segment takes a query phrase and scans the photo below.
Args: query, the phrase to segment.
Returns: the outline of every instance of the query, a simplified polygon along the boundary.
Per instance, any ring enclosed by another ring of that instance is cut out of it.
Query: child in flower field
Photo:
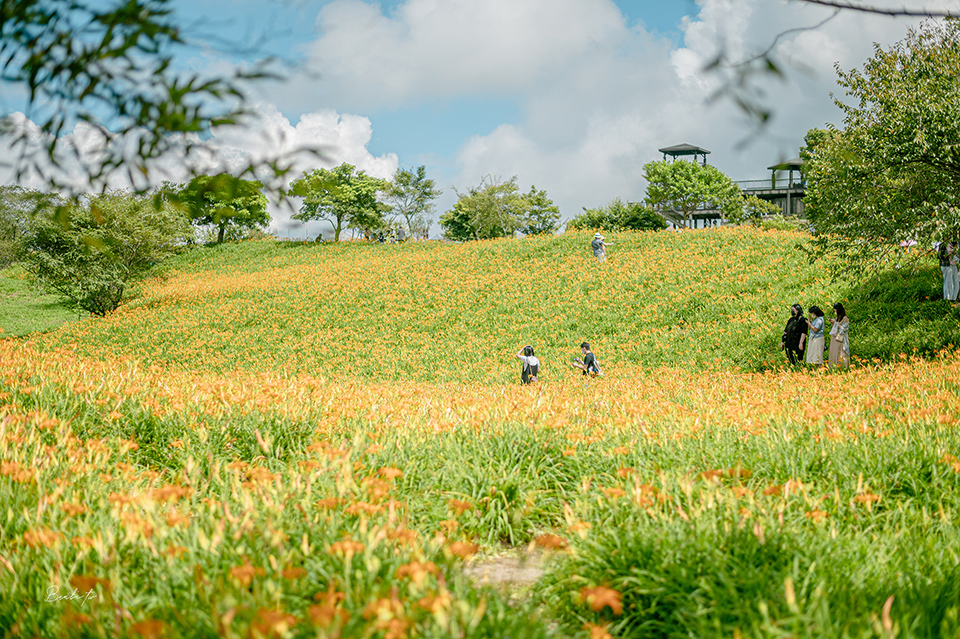
[[[533,346],[527,345],[516,354],[516,357],[521,360],[522,364],[521,379],[521,383],[525,385],[538,381],[538,377],[540,361],[534,354]]]
[[[590,346],[586,341],[581,344],[581,352],[583,356],[583,360],[577,359],[572,363],[573,366],[582,370],[584,375],[589,374],[594,377],[602,374],[595,356],[591,351]]]

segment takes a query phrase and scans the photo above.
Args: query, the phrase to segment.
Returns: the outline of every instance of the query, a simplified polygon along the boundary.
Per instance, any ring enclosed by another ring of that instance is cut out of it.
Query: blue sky
[[[806,130],[841,121],[830,94],[837,89],[834,63],[845,69],[861,66],[872,53],[873,42],[888,46],[903,38],[911,21],[844,12],[817,29],[795,30],[820,24],[832,11],[795,0],[319,0],[183,0],[175,4],[187,36],[199,45],[176,60],[184,68],[214,72],[270,54],[286,62],[284,81],[257,86],[254,96],[263,120],[248,131],[214,131],[212,142],[223,168],[301,144],[324,146],[326,167],[346,161],[383,178],[398,168],[424,164],[443,192],[435,218],[455,202],[455,192],[478,184],[484,176],[517,177],[522,191],[534,184],[555,199],[565,219],[618,197],[630,201],[644,198],[643,163],[659,159],[658,147],[687,142],[711,149],[710,162],[735,179],[764,178],[768,165],[796,156]],[[775,115],[770,125],[758,134],[729,99],[709,100],[725,82],[722,73],[704,73],[705,64],[721,51],[737,61],[770,47],[776,34],[790,30],[772,50],[787,72],[785,81],[764,78],[754,86]],[[273,210],[275,230],[300,234],[320,231],[289,220],[289,211]],[[960,0],[931,0],[925,6],[955,8]],[[16,111],[16,100],[7,91],[0,108]],[[79,128],[71,137],[80,146],[87,138]],[[875,4],[899,6],[903,0],[876,0]],[[298,171],[317,168],[316,160],[298,167]]]
[[[363,113],[374,123],[374,133],[367,148],[374,154],[396,153],[401,165],[420,164],[427,158],[454,154],[462,139],[488,132],[500,124],[519,121],[522,108],[512,96],[478,95],[429,100],[417,104],[396,106],[384,105]],[[177,12],[188,26],[188,33],[202,39],[222,42],[224,53],[237,52],[232,59],[248,59],[271,55],[295,63],[303,60],[302,49],[315,39],[318,29],[317,14],[330,0],[288,0],[281,2],[266,2],[255,0],[234,0],[225,5],[218,1],[198,0],[179,4]],[[638,25],[678,45],[684,36],[679,26],[685,16],[696,15],[698,8],[694,0],[620,0],[615,3],[629,25]],[[384,15],[396,15],[404,0],[367,1],[377,6]],[[296,109],[280,109],[288,118],[300,117]],[[236,51],[249,47],[253,51]]]

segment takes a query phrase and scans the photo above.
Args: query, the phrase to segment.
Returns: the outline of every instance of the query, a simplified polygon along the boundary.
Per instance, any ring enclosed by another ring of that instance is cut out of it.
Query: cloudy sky
[[[659,147],[687,142],[712,150],[709,161],[735,179],[764,178],[767,165],[796,156],[806,130],[841,120],[830,94],[837,90],[835,64],[845,69],[861,66],[878,43],[886,47],[901,39],[915,21],[843,11],[816,29],[834,11],[792,0],[187,0],[175,3],[188,35],[203,45],[177,62],[187,68],[207,71],[270,54],[287,63],[285,80],[258,87],[256,107],[264,121],[253,131],[215,132],[212,142],[227,165],[274,150],[281,135],[285,145],[323,145],[327,160],[299,168],[348,162],[385,179],[397,168],[424,164],[443,192],[436,215],[452,206],[455,191],[478,184],[483,176],[518,177],[521,189],[545,188],[566,218],[614,199],[637,200],[644,198],[643,163],[660,158]],[[786,78],[763,77],[753,87],[774,118],[759,134],[730,99],[712,99],[726,76],[703,68],[721,52],[734,62],[771,48]],[[874,6],[958,8],[958,0],[877,0]],[[316,231],[289,220],[289,212],[275,209],[273,228],[286,236]],[[22,109],[13,90],[0,99],[0,114]],[[71,134],[79,143],[86,138],[80,129]]]

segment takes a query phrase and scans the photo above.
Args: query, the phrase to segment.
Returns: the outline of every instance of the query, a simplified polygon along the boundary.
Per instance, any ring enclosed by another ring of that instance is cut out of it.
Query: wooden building
[[[804,202],[805,184],[802,173],[803,160],[798,157],[788,161],[767,167],[772,172],[769,180],[745,180],[735,182],[746,195],[753,195],[779,206],[783,215],[800,217],[804,217]]]
[[[803,161],[800,157],[767,167],[771,174],[769,179],[734,181],[745,195],[754,195],[779,207],[782,215],[804,217],[803,199],[805,188],[802,172]],[[692,157],[692,161],[705,166],[707,162],[707,155],[712,152],[701,147],[685,143],[659,149],[665,162],[669,156],[673,162],[679,158],[686,159]],[[705,208],[695,212],[692,217],[692,228],[700,228],[718,226],[725,222],[719,210]],[[673,227],[674,223],[668,220],[668,224]]]

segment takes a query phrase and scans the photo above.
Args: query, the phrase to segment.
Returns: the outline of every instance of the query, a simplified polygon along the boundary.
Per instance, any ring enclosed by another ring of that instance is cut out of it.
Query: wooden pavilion
[[[706,166],[706,155],[711,154],[710,150],[685,143],[664,148],[658,149],[663,155],[663,160],[666,161],[668,155],[675,161],[678,157],[693,156],[693,161],[695,164],[700,156],[702,165]]]

